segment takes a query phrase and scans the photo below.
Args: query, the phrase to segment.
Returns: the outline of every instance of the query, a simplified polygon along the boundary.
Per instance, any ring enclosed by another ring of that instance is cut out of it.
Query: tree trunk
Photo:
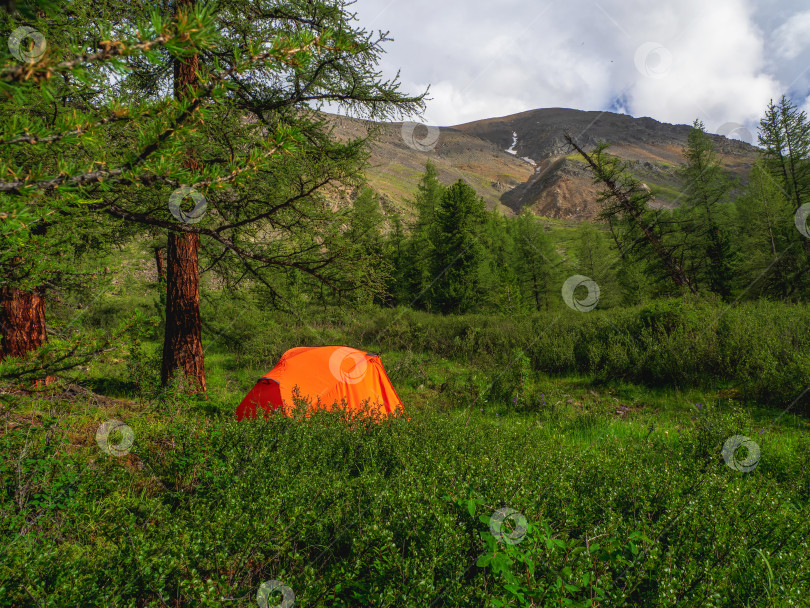
[[[171,232],[168,236],[167,259],[167,295],[166,324],[161,375],[161,381],[163,385],[167,384],[174,370],[180,368],[184,371],[190,392],[206,392],[203,349],[201,342],[201,318],[199,306],[199,269],[198,262],[199,236],[195,234]]]
[[[539,311],[541,310],[540,293],[538,285],[537,276],[536,272],[534,269],[532,273],[533,281],[533,290],[536,303],[536,310]]]
[[[201,318],[199,306],[199,273],[198,254],[200,242],[199,235],[169,231],[168,239],[166,267],[167,277],[166,323],[161,371],[161,382],[165,386],[176,369],[182,368],[186,378],[188,392],[206,392],[204,357],[201,339]],[[174,66],[174,93],[177,100],[189,95],[189,86],[194,87],[197,82],[198,55],[194,55],[184,60],[176,60]],[[187,166],[193,168],[199,167],[192,151],[188,150]],[[177,0],[175,8],[191,8],[193,0]]]
[[[163,249],[157,246],[154,251],[157,271],[158,276],[158,280],[166,278],[166,274],[164,264],[163,253]]]
[[[4,286],[0,291],[0,324],[2,331],[2,341],[0,345],[0,361],[6,357],[20,357],[42,346],[46,340],[45,315],[45,304],[44,289],[38,289],[32,292],[27,292],[14,287]]]

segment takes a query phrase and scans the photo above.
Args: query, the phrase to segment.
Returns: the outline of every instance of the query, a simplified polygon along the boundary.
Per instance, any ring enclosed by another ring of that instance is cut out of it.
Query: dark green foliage
[[[417,213],[416,220],[410,228],[410,238],[397,241],[396,245],[399,283],[392,288],[400,295],[396,301],[421,309],[430,309],[434,304],[431,298],[433,277],[432,272],[433,260],[436,256],[437,230],[436,215],[444,195],[445,188],[439,181],[435,166],[428,160],[425,172],[417,185],[417,193],[413,202]],[[394,238],[401,238],[395,231]]]
[[[417,186],[417,192],[414,202],[417,214],[417,222],[415,228],[417,232],[424,232],[427,236],[431,236],[431,230],[433,226],[445,192],[445,188],[439,180],[438,173],[434,164],[428,160],[425,167],[425,172]]]
[[[570,135],[565,133],[566,142],[585,158],[593,173],[594,182],[602,187],[598,200],[603,203],[599,218],[608,224],[620,255],[633,264],[641,264],[649,273],[649,278],[660,285],[658,295],[671,295],[687,290],[696,294],[696,288],[692,280],[685,271],[677,256],[677,245],[671,241],[678,229],[668,211],[650,206],[654,196],[651,190],[630,173],[628,163],[608,153],[609,142],[600,142],[590,154],[584,151]]]
[[[577,269],[578,273],[588,277],[596,282],[600,287],[599,308],[609,308],[621,303],[621,294],[615,270],[617,262],[615,253],[609,242],[609,235],[598,229],[592,223],[582,222],[577,241],[574,247],[574,251],[578,259]]]
[[[699,289],[707,289],[727,300],[731,297],[733,278],[734,251],[732,247],[730,231],[731,223],[728,212],[728,194],[733,185],[731,180],[722,169],[711,140],[700,121],[696,120],[689,134],[686,147],[683,151],[685,161],[678,171],[683,184],[684,201],[673,215],[680,224],[681,256],[685,268]]]
[[[190,178],[175,158],[186,143],[195,147],[212,179],[242,165],[247,151],[294,134],[295,146],[209,196],[212,212],[205,220],[203,315],[210,399],[157,388],[160,320],[153,312],[159,280],[143,279],[139,253],[112,252],[113,272],[96,277],[100,254],[127,239],[152,268],[153,234],[110,222],[92,225],[113,203],[167,222],[165,195],[171,182],[119,183],[116,190],[61,191],[26,206],[2,198],[0,285],[61,287],[47,311],[55,332],[34,358],[0,363],[2,411],[0,451],[0,606],[254,606],[261,582],[278,579],[295,591],[296,605],[329,607],[550,606],[800,606],[810,594],[810,561],[807,556],[810,444],[803,415],[810,412],[809,244],[792,222],[810,190],[808,121],[787,99],[769,107],[762,125],[763,154],[742,194],[734,202],[708,137],[696,121],[685,150],[683,206],[674,212],[651,207],[653,195],[600,145],[592,156],[601,181],[612,187],[604,196],[606,229],[589,223],[572,227],[523,213],[512,219],[487,210],[473,188],[461,181],[445,187],[431,162],[417,187],[414,225],[382,212],[378,194],[363,185],[364,141],[334,142],[325,119],[300,103],[346,94],[376,117],[418,104],[375,76],[378,43],[348,26],[344,2],[284,2],[253,19],[248,1],[234,0],[194,14],[192,39],[207,71],[217,62],[237,66],[246,39],[267,40],[283,24],[304,44],[310,27],[327,30],[341,49],[297,54],[291,65],[247,67],[242,84],[208,96],[194,130],[183,127],[149,167],[163,178]],[[295,413],[236,424],[232,411],[251,385],[290,347],[342,343],[380,353],[409,415],[375,423],[349,411]],[[127,58],[133,68],[117,90],[131,104],[126,119],[96,131],[100,142],[65,139],[43,147],[15,147],[6,160],[9,167],[43,164],[33,174],[84,168],[103,150],[110,163],[123,161],[172,124],[183,106],[167,102],[167,60],[191,52],[176,40],[148,56]],[[17,99],[2,102],[6,139],[26,130],[40,136],[75,126],[62,111],[82,99],[84,82],[55,77],[41,91],[22,83],[31,114],[14,119]],[[601,285],[599,307],[588,313],[570,310],[561,300],[561,283],[572,274],[585,274]],[[760,466],[746,474],[724,463],[723,443],[734,434],[752,437],[763,448]],[[115,458],[96,445],[96,429],[113,417],[133,426],[133,451]],[[506,506],[522,513],[527,525],[519,543],[507,544],[492,529],[492,514]],[[129,4],[90,5],[70,27],[94,14],[122,25],[122,37],[134,36]],[[352,187],[352,205],[333,206],[318,184]],[[16,385],[41,375],[55,368],[70,389]],[[733,396],[736,402],[715,396],[684,408],[689,391]],[[42,25],[63,52],[57,17]],[[54,102],[59,114],[49,126],[43,117]],[[75,120],[87,121],[98,114],[85,108]]]
[[[751,398],[785,408],[799,397],[810,383],[810,317],[806,308],[764,301],[741,304],[732,309],[711,301],[673,299],[630,308],[584,313],[571,312],[532,315],[513,318],[488,315],[467,315],[445,320],[405,310],[377,313],[353,328],[349,340],[361,343],[371,340],[385,350],[405,350],[434,353],[446,357],[463,357],[484,366],[495,361],[505,368],[514,362],[513,352],[516,347],[530,358],[532,369],[555,374],[582,373],[592,375],[605,382],[622,378],[652,386],[703,386],[715,383],[730,383]],[[810,411],[810,400],[806,394],[792,411]],[[505,402],[516,384],[501,394]]]
[[[484,202],[469,185],[460,180],[444,191],[435,220],[434,254],[431,263],[432,276],[437,277],[431,287],[431,297],[439,311],[446,313],[463,313],[475,308],[484,295],[483,284],[481,273],[486,254],[480,235],[486,221],[486,211]]]
[[[810,288],[810,241],[796,224],[799,209],[810,200],[810,121],[784,96],[777,105],[771,102],[760,125],[761,158],[753,167],[748,185],[741,190],[723,169],[711,139],[698,119],[688,135],[683,164],[678,172],[682,182],[682,204],[674,210],[652,208],[653,192],[629,173],[627,164],[607,153],[608,143],[601,143],[588,156],[594,179],[604,187],[601,199],[605,203],[600,217],[607,223],[618,257],[615,274],[624,304],[639,304],[652,298],[678,294],[686,288],[693,293],[714,293],[727,302],[765,297],[790,301],[806,301]],[[579,258],[589,258],[587,246],[582,240]],[[570,138],[568,142],[582,154],[587,154]]]
[[[777,105],[771,100],[760,123],[759,142],[762,147],[762,156],[765,167],[781,187],[787,199],[792,203],[794,210],[810,200],[810,123],[804,111],[800,111],[792,101],[783,95]]]
[[[753,167],[749,185],[736,200],[737,216],[733,229],[740,239],[740,258],[735,267],[736,274],[735,281],[743,287],[742,295],[748,297],[765,297],[791,301],[806,300],[810,291],[810,239],[797,229],[796,214],[802,206],[810,202],[810,125],[804,112],[800,112],[790,100],[783,96],[778,104],[770,103],[760,124],[759,140],[762,147],[759,160]]]
[[[516,260],[516,245],[512,228],[514,223],[496,211],[489,211],[480,233],[480,237],[486,251],[485,260],[481,270],[481,278],[484,295],[478,308],[513,314],[523,311],[526,307],[523,301],[522,294],[519,284]]]
[[[753,402],[738,405],[715,399],[669,413],[653,387],[729,387],[741,397],[776,406],[766,421],[806,411],[807,400],[795,401],[810,383],[810,317],[805,307],[775,302],[744,302],[732,308],[710,301],[674,299],[641,306],[579,313],[558,304],[547,313],[436,315],[401,308],[358,311],[313,305],[299,318],[268,310],[258,294],[220,290],[202,300],[212,397],[207,403],[168,393],[140,400],[77,399],[75,392],[29,403],[15,394],[3,393],[7,424],[0,436],[0,605],[253,606],[261,582],[278,579],[295,591],[297,604],[313,606],[479,606],[510,602],[527,608],[562,599],[585,603],[605,593],[604,605],[648,606],[693,605],[735,608],[772,596],[774,606],[806,597],[809,565],[801,543],[810,531],[800,510],[810,497],[806,471],[810,449],[801,420],[790,438],[752,423]],[[374,425],[343,411],[235,424],[232,411],[259,374],[265,373],[288,347],[344,343],[379,352],[410,416]],[[124,397],[149,393],[149,358],[160,344],[155,328],[144,318],[128,334],[125,361],[117,350],[92,363],[107,380],[93,387]],[[85,333],[138,308],[149,314],[151,299],[134,290],[106,298],[76,324]],[[115,417],[132,426],[136,438],[131,453],[118,459],[100,451],[94,437],[100,422]],[[738,434],[754,438],[763,450],[757,470],[743,474],[728,468],[720,455],[725,439]],[[521,512],[531,526],[519,545],[493,545],[488,517],[505,506]],[[558,386],[558,378],[574,373],[577,383],[604,393]],[[624,399],[621,388],[638,381],[639,400]],[[625,420],[615,412],[625,404],[636,405]]]
[[[342,230],[350,215],[345,205],[336,210],[324,192],[361,187],[368,154],[366,138],[338,141],[326,116],[314,111],[332,100],[342,109],[374,119],[401,117],[423,108],[422,98],[401,94],[397,80],[383,80],[375,67],[387,37],[369,33],[354,24],[343,1],[267,3],[237,0],[144,6],[111,0],[38,16],[31,24],[46,36],[48,50],[38,62],[18,62],[3,47],[2,146],[12,153],[3,156],[0,190],[0,285],[27,290],[83,282],[70,276],[81,255],[92,260],[117,240],[153,237],[158,230],[200,235],[199,264],[204,272],[213,269],[230,290],[247,278],[263,285],[276,307],[294,308],[292,302],[326,283],[340,302],[350,292],[361,302],[380,298],[387,272],[378,255],[369,255],[370,242]],[[199,223],[180,221],[169,206],[170,197],[182,185],[189,185],[207,204]],[[180,90],[179,67],[192,56],[199,60],[193,86]],[[1,14],[0,33],[9,34],[18,24],[19,15]]]
[[[360,304],[373,302],[382,303],[385,299],[385,286],[390,280],[391,263],[387,257],[381,231],[384,220],[377,193],[368,187],[362,187],[353,203],[349,217],[349,226],[345,233],[346,240],[356,251],[359,259],[357,263],[361,271],[357,273],[357,287],[354,294],[354,300]]]
[[[428,163],[419,184],[415,204],[418,214],[416,221],[407,233],[399,217],[391,219],[392,228],[387,239],[387,250],[393,266],[392,279],[388,287],[391,304],[407,305],[417,309],[445,312],[484,311],[516,313],[549,308],[559,288],[560,273],[557,268],[561,260],[539,219],[525,212],[519,218],[507,218],[494,211],[487,212],[483,202],[471,187],[460,180],[448,188],[440,184],[434,164]]]
[[[539,220],[528,212],[523,212],[510,225],[514,243],[514,265],[516,278],[523,296],[522,301],[527,304],[529,309],[549,311],[551,299],[556,300],[556,293],[560,287],[558,282],[560,257]]]
[[[809,258],[802,254],[801,241],[804,237],[797,231],[794,222],[795,208],[761,161],[754,165],[748,186],[735,202],[736,215],[735,228],[741,253],[735,267],[735,278],[741,289],[746,289],[749,297],[764,297],[787,300],[799,298],[801,284],[793,278],[801,274]]]

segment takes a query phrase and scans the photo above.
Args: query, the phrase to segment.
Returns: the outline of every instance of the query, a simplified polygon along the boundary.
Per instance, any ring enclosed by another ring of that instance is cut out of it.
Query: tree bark
[[[157,271],[158,276],[158,280],[166,278],[166,274],[164,264],[163,253],[163,249],[157,246],[154,251]]]
[[[188,392],[206,392],[206,385],[204,367],[204,355],[201,340],[201,318],[199,306],[199,271],[198,254],[200,243],[198,234],[169,232],[168,237],[166,267],[167,279],[166,322],[161,373],[161,382],[165,386],[177,368],[184,370]],[[189,96],[189,86],[194,87],[197,83],[198,56],[194,55],[183,60],[176,60],[174,66],[174,97],[179,100]],[[192,151],[188,149],[186,167],[199,168]],[[193,0],[176,0],[175,8],[191,8]]]
[[[37,289],[33,292],[29,292],[10,286],[4,286],[0,291],[0,324],[2,331],[2,342],[0,342],[0,361],[6,357],[20,357],[42,346],[46,340],[45,311],[45,298],[44,289]]]
[[[199,235],[173,232],[169,234],[167,252],[167,298],[166,321],[161,379],[163,386],[167,384],[173,372],[178,368],[182,369],[188,383],[188,392],[206,392],[206,386],[204,368],[204,356],[201,341],[201,318],[199,306],[199,270],[198,261]]]
[[[536,270],[535,272],[534,268],[532,273],[533,281],[533,287],[534,295],[536,303],[536,310],[539,311],[541,310],[540,293],[538,285]]]

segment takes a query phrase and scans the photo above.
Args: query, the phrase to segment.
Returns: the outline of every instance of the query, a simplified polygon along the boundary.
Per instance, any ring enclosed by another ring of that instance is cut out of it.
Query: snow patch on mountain
[[[512,144],[510,148],[505,150],[505,152],[515,155],[517,154],[515,147],[517,143],[518,140],[516,132],[513,132],[513,140]]]
[[[504,151],[515,156],[517,155],[517,151],[515,149],[518,139],[517,132],[512,132],[513,139],[512,144],[510,148]],[[531,159],[527,157],[518,157],[522,160],[536,167],[536,162]]]

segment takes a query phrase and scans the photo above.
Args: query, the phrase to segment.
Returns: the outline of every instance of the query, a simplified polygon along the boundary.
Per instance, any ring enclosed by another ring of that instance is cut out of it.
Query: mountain
[[[436,142],[432,149],[407,146],[402,123],[376,123],[330,114],[337,137],[355,137],[377,128],[377,135],[371,146],[371,168],[367,173],[369,184],[380,193],[386,211],[399,211],[409,215],[413,212],[407,200],[415,195],[417,183],[428,158],[437,166],[441,181],[449,184],[462,177],[484,198],[489,206],[511,215],[525,208],[540,216],[574,220],[592,219],[600,212],[596,198],[600,189],[583,159],[566,146],[562,133],[566,130],[589,152],[600,139],[610,143],[609,152],[629,162],[632,173],[649,186],[656,197],[654,205],[673,208],[679,201],[679,184],[676,172],[691,127],[658,122],[649,117],[637,118],[617,113],[548,108],[441,128],[432,134],[423,126],[415,128],[415,141]],[[712,135],[716,150],[725,169],[745,184],[758,149],[738,140]]]

